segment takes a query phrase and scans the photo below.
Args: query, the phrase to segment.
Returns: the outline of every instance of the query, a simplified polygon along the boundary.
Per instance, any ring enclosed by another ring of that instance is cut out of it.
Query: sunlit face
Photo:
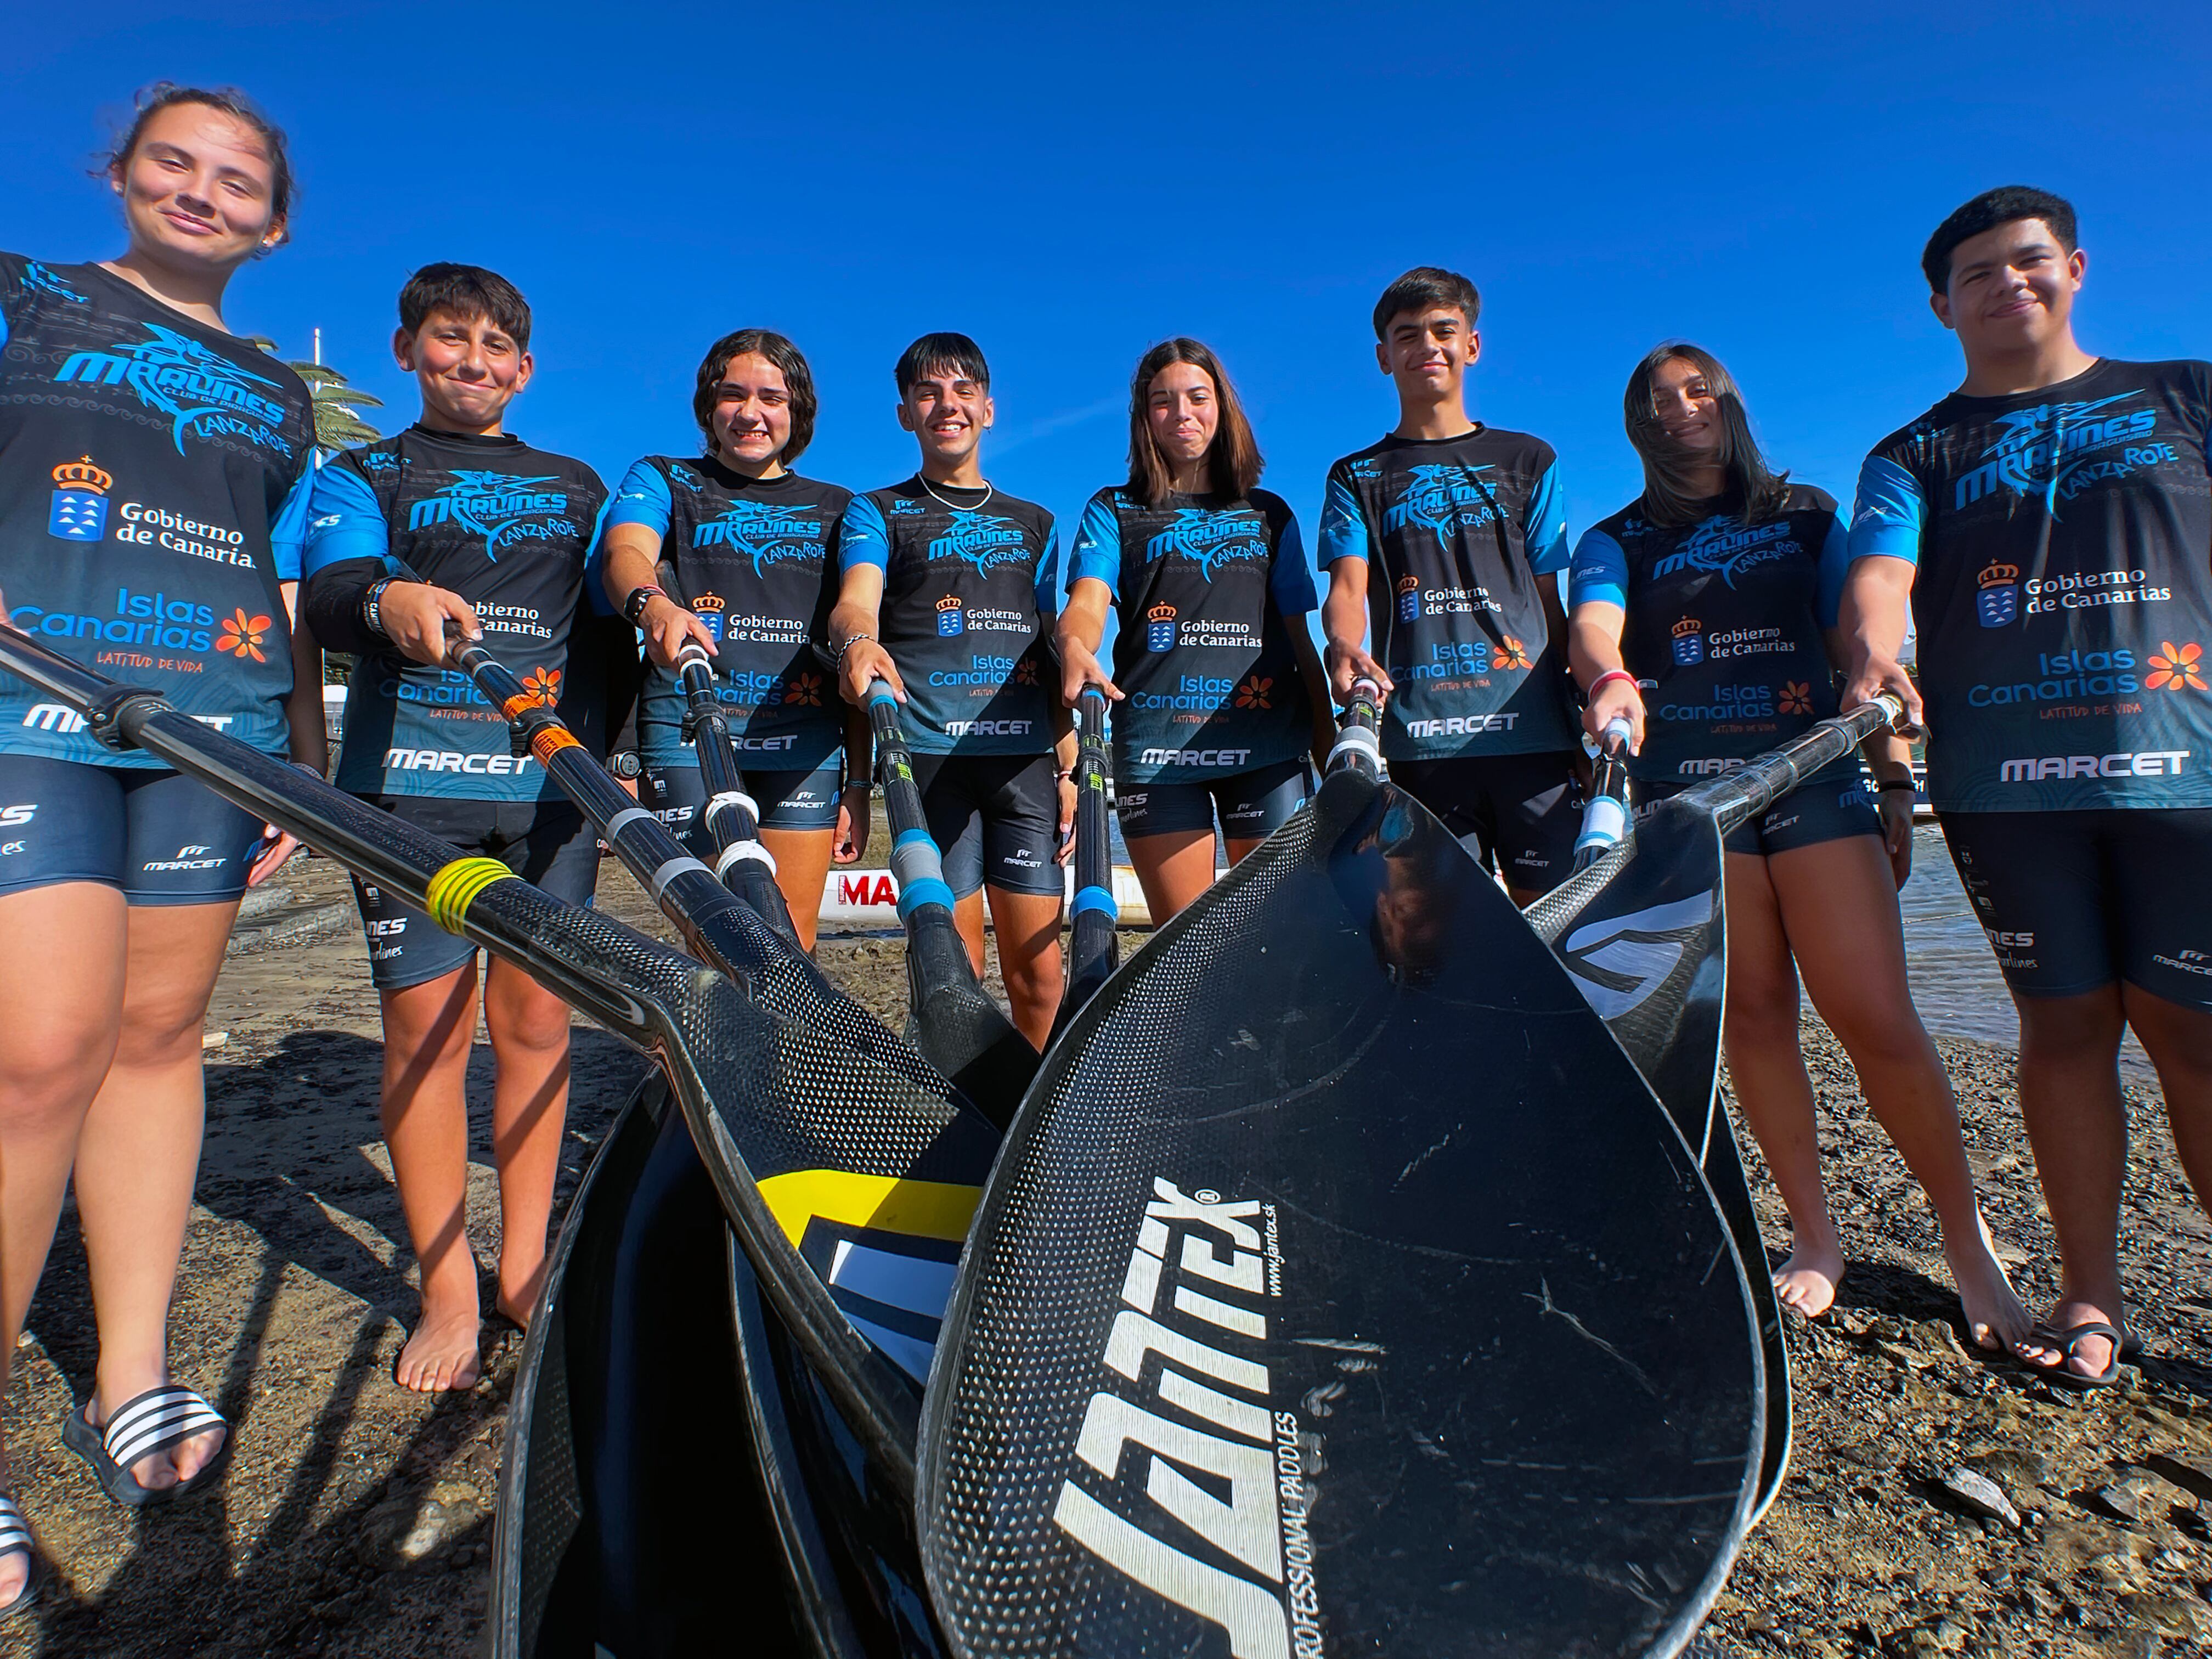
[[[111,172],[111,183],[120,197],[131,245],[166,263],[228,270],[283,239],[284,226],[274,211],[274,171],[265,143],[252,127],[235,117],[201,104],[181,103],[160,110],[148,118],[130,155]]]
[[[1459,308],[1436,307],[1418,313],[1406,312],[1395,314],[1386,326],[1384,339],[1376,345],[1377,363],[1397,382],[1402,393],[1418,397],[1439,397],[1457,390],[1468,368],[1480,357],[1480,336]]]
[[[464,317],[442,310],[433,311],[415,335],[399,329],[392,343],[398,367],[416,376],[425,409],[464,428],[488,428],[500,422],[507,407],[527,386],[534,368],[532,358],[505,330],[484,316]]]
[[[1969,354],[1982,350],[1999,352],[2033,348],[2063,334],[2069,325],[2071,307],[2081,284],[2087,258],[2080,250],[2067,253],[2043,220],[2023,219],[1996,226],[1962,242],[1954,250],[1947,291],[1931,297],[1931,307],[1946,326],[1955,330]]]
[[[1724,437],[1717,398],[1703,371],[1688,359],[1677,357],[1662,363],[1653,375],[1653,397],[1656,418],[1669,439],[1690,451],[1705,453],[1717,452],[1722,447]]]
[[[773,465],[790,441],[792,425],[790,395],[782,369],[763,356],[750,352],[732,358],[724,370],[709,419],[714,453],[726,464],[749,470]]]
[[[951,466],[965,461],[975,451],[996,415],[987,386],[948,368],[932,372],[908,388],[896,411],[902,428],[916,434],[926,456]]]
[[[1147,425],[1159,453],[1178,471],[1200,463],[1208,453],[1218,431],[1219,414],[1217,389],[1211,375],[1194,364],[1177,362],[1165,366],[1152,377],[1147,392]]]

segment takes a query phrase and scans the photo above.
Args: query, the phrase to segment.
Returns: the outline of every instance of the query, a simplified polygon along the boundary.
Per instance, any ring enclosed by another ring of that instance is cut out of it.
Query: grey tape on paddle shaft
[[[649,889],[656,902],[659,899],[669,884],[678,876],[688,871],[696,870],[712,878],[713,874],[702,862],[687,855],[667,862],[653,872],[648,883]]]
[[[632,806],[617,812],[610,819],[602,833],[603,837],[611,846],[627,824],[640,819],[651,819],[654,815],[641,806]]]
[[[892,872],[902,891],[915,880],[943,880],[941,856],[933,844],[917,840],[903,846],[894,845],[890,859]]]
[[[1341,757],[1354,752],[1363,753],[1371,757],[1379,757],[1379,743],[1375,732],[1364,726],[1352,725],[1342,731],[1327,757],[1327,768],[1333,769]]]

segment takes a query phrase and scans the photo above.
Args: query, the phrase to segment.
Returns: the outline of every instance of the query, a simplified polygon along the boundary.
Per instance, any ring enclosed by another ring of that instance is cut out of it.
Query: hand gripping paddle
[[[1694,1631],[1739,1543],[1758,1472],[1764,1398],[1757,1328],[1728,1231],[1681,1137],[1576,987],[1496,884],[1423,806],[1375,775],[1375,694],[1363,687],[1319,796],[1124,963],[1053,1046],[996,1167],[969,1243],[925,1403],[917,1499],[924,1565],[951,1649],[970,1656],[1674,1654]]]
[[[1577,848],[1577,873],[1527,911],[1529,925],[1551,945],[1665,1106],[1699,1159],[1735,1238],[1760,1323],[1769,1401],[1754,1522],[1774,1500],[1785,1471],[1790,1443],[1790,1379],[1781,1311],[1737,1144],[1717,1088],[1726,969],[1723,837],[1899,716],[1902,705],[1885,696],[1826,722],[1735,772],[1659,802],[1599,848],[1594,862],[1583,866],[1581,848],[1594,839],[1589,818]]]
[[[869,688],[868,708],[893,842],[890,862],[899,889],[897,908],[906,931],[911,1037],[918,1049],[994,1121],[1002,1127],[1011,1121],[1037,1066],[1037,1052],[981,987],[953,918],[954,895],[944,879],[940,854],[929,834],[900,721],[899,706],[887,682],[878,678]]]

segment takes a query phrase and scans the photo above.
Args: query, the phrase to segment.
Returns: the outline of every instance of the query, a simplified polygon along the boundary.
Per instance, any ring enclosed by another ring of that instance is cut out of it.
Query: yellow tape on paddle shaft
[[[769,1177],[758,1182],[760,1193],[794,1247],[801,1243],[809,1222],[816,1218],[843,1225],[875,1228],[890,1233],[952,1242],[963,1240],[981,1194],[980,1187],[817,1169]]]
[[[471,902],[488,887],[501,879],[520,879],[517,873],[498,860],[480,856],[459,859],[441,868],[431,878],[427,886],[427,908],[433,920],[444,930],[458,936],[463,933],[463,921]]]

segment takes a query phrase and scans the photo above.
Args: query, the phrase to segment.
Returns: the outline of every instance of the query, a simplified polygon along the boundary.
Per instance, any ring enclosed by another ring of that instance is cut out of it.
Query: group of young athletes
[[[1798,1025],[1800,978],[1936,1211],[1972,1338],[2068,1386],[2108,1385],[2130,1348],[2115,1247],[2126,1136],[2115,1058],[2125,1027],[2148,1049],[2191,1183],[2212,1194],[2212,902],[2196,861],[2211,853],[2212,368],[2093,358],[2070,325],[2086,264],[2067,203],[2017,186],[1977,197],[1942,222],[1923,256],[1933,308],[1966,356],[1961,387],[1874,448],[1848,525],[1831,496],[1769,466],[1727,368],[1697,346],[1662,344],[1632,369],[1623,406],[1646,487],[1571,546],[1556,457],[1542,440],[1470,420],[1462,393],[1480,351],[1476,289],[1448,270],[1409,270],[1374,307],[1376,362],[1400,398],[1396,427],[1330,468],[1316,555],[1278,495],[1223,364],[1188,337],[1146,352],[1131,380],[1128,475],[1086,503],[1062,564],[1053,514],[995,486],[981,463],[994,412],[985,356],[965,335],[927,334],[896,361],[897,418],[920,449],[911,477],[861,494],[798,473],[818,410],[806,358],[782,335],[748,327],[714,342],[696,374],[697,453],[641,458],[617,485],[506,428],[532,375],[530,309],[513,284],[479,267],[425,265],[400,292],[394,356],[421,388],[421,416],[397,436],[319,459],[307,387],[222,322],[228,279],[286,239],[291,180],[282,134],[237,94],[160,87],[110,161],[129,249],[93,264],[0,256],[0,588],[12,626],[319,776],[326,772],[321,652],[352,653],[337,785],[580,904],[593,895],[596,837],[445,654],[452,634],[481,640],[702,854],[703,792],[673,663],[691,641],[708,653],[781,887],[810,946],[828,870],[866,844],[872,758],[861,701],[878,678],[898,696],[928,818],[979,969],[988,905],[1014,1022],[1041,1044],[1060,996],[1062,871],[1073,824],[1072,704],[1087,684],[1110,699],[1119,823],[1157,923],[1214,879],[1216,830],[1240,859],[1298,806],[1356,678],[1380,685],[1389,770],[1528,902],[1568,875],[1591,736],[1626,718],[1640,801],[1683,789],[1885,690],[1928,732],[1928,793],[2021,1011],[2020,1096],[2063,1261],[2061,1299],[2035,1320],[2014,1295],[1983,1228],[1948,1078],[1910,1000],[1896,892],[1909,871],[1914,781],[1905,739],[1880,737],[1729,841],[1727,1054],[1738,1098],[1792,1216],[1783,1298],[1808,1316],[1829,1306],[1846,1260],[1826,1202]],[[292,841],[141,754],[107,750],[73,712],[0,677],[0,1382],[73,1181],[99,1325],[94,1385],[60,1431],[121,1503],[177,1498],[214,1478],[228,1429],[167,1366],[165,1330],[202,1135],[201,1024],[241,895],[289,856]],[[381,1119],[422,1276],[422,1314],[397,1364],[403,1387],[466,1389],[481,1369],[478,1269],[464,1230],[465,1073],[480,1005],[496,1061],[493,1119],[503,1224],[493,1310],[521,1324],[538,1298],[568,1089],[568,1010],[391,894],[356,884],[386,1036]],[[28,1601],[36,1548],[0,1462],[0,1613]]]

